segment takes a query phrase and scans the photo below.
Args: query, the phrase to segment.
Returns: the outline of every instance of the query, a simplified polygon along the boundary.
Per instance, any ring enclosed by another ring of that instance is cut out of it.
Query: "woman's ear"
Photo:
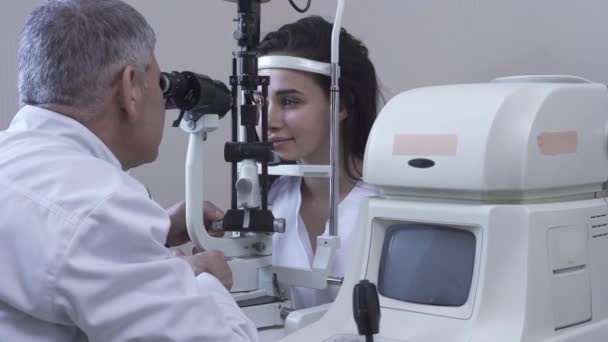
[[[347,103],[352,105],[354,103],[352,93],[348,91],[344,91],[344,93],[341,93],[341,96],[339,108],[340,111],[339,116],[339,120],[341,121],[345,120],[348,116]]]
[[[339,120],[342,121],[348,117],[348,114],[345,108],[344,108],[340,110],[339,115]]]
[[[125,119],[129,121],[137,121],[139,113],[139,109],[143,94],[143,87],[139,78],[137,69],[133,66],[127,65],[122,71],[120,77],[120,84],[118,98],[120,106],[124,115],[126,115]]]

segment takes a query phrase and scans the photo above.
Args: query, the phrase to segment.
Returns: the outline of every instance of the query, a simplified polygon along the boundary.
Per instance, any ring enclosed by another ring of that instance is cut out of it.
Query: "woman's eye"
[[[289,98],[283,98],[282,101],[283,106],[287,107],[291,107],[296,105],[300,103],[299,102],[297,99]]]

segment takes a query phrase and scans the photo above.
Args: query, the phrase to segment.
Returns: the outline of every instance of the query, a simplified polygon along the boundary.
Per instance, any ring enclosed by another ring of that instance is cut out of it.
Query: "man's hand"
[[[171,223],[170,229],[167,237],[166,244],[169,246],[177,246],[185,243],[189,241],[186,225],[186,215],[185,202],[182,201],[170,207],[167,211],[169,215]],[[203,220],[205,227],[209,230],[211,226],[211,222],[223,219],[224,214],[221,210],[211,203],[206,200],[203,204]],[[222,232],[218,233],[210,232],[210,235],[215,236],[222,236]]]
[[[215,276],[229,291],[234,283],[233,282],[232,273],[225,259],[224,254],[220,251],[205,251],[189,256],[182,256],[191,266],[195,274],[196,275],[205,272]]]

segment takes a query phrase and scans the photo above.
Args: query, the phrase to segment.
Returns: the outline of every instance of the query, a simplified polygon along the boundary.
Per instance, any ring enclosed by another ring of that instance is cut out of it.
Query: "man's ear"
[[[137,120],[139,111],[139,107],[143,93],[143,87],[139,78],[137,69],[133,66],[127,65],[122,71],[120,77],[120,84],[118,98],[120,106],[124,115],[127,115],[123,119],[131,121]]]

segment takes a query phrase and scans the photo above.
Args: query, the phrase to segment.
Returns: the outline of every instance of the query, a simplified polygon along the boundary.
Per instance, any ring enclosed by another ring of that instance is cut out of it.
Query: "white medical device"
[[[203,157],[205,135],[218,127],[219,116],[215,115],[195,116],[186,112],[180,122],[180,127],[190,134],[186,164],[186,217],[188,233],[193,243],[201,249],[223,250],[232,271],[234,283],[231,291],[238,304],[258,328],[282,326],[285,318],[293,309],[290,300],[282,293],[281,286],[298,286],[321,289],[328,285],[341,283],[341,279],[332,277],[330,266],[335,252],[339,247],[340,240],[336,233],[337,222],[339,161],[338,152],[339,127],[338,46],[344,0],[338,0],[334,29],[332,33],[332,55],[330,64],[287,56],[265,56],[254,62],[258,57],[256,49],[259,37],[260,4],[270,0],[227,0],[238,3],[237,29],[234,35],[242,49],[235,54],[232,80],[233,138],[238,139],[225,149],[225,158],[233,164],[232,173],[234,186],[231,209],[227,211],[221,229],[228,232],[223,239],[208,235],[202,221],[203,183]],[[257,69],[282,68],[302,70],[331,76],[331,128],[330,165],[294,165],[278,167],[274,170],[268,170],[266,149],[270,152],[265,135],[265,107],[261,111],[262,131],[261,144],[249,141],[255,121],[251,120],[255,105],[249,102],[252,92],[260,87],[265,97],[269,80],[257,76]],[[330,236],[319,236],[311,269],[305,269],[275,266],[271,264],[272,234],[284,231],[284,218],[274,218],[267,205],[265,184],[260,184],[257,178],[265,179],[268,174],[330,177]],[[307,322],[318,319],[319,313],[302,316],[299,322]]]
[[[380,188],[381,195],[364,201],[361,205],[354,245],[350,247],[352,261],[337,299],[320,320],[287,336],[283,341],[366,341],[359,335],[353,316],[353,288],[362,278],[377,284],[381,317],[375,341],[435,342],[439,341],[470,342],[558,341],[608,342],[608,203],[606,198],[607,156],[608,93],[606,86],[572,77],[555,77],[519,77],[500,79],[490,83],[440,86],[410,90],[394,97],[382,110],[372,129],[365,155],[363,180]]]

